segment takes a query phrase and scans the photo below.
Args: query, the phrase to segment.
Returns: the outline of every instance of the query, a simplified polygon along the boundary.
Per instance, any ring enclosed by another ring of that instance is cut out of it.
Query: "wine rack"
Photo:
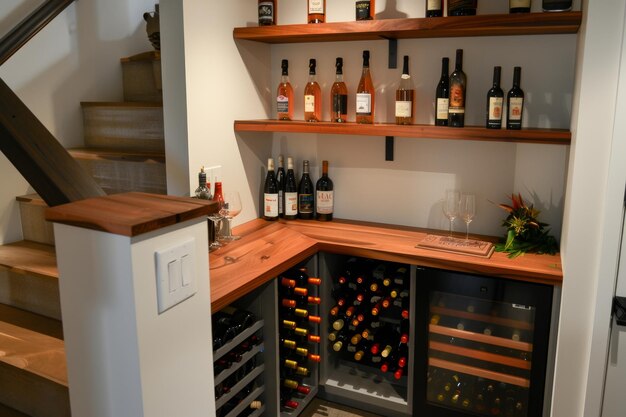
[[[214,346],[222,345],[213,352],[215,393],[216,416],[221,417],[239,417],[260,416],[265,410],[263,395],[265,391],[264,377],[265,365],[263,358],[264,346],[263,336],[264,320],[260,319],[249,324],[245,323],[237,334],[231,333],[232,339],[224,341],[223,331],[227,326],[214,326],[214,331],[220,334],[214,334]],[[249,321],[255,316],[248,313]]]
[[[277,278],[279,314],[278,313],[279,345],[280,416],[286,417],[299,415],[318,393],[319,363],[322,359],[319,336],[320,332],[320,290],[321,280],[313,276],[316,267],[303,264],[282,273]]]

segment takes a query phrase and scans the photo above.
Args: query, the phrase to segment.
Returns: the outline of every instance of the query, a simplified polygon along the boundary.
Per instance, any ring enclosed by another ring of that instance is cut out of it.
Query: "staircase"
[[[23,229],[23,241],[0,246],[0,416],[65,417],[71,416],[63,336],[53,229],[44,217],[46,204],[36,193],[17,197]],[[121,60],[124,77],[124,103],[82,103],[86,147],[67,150],[108,194],[130,191],[141,191],[160,194],[166,193],[162,98],[160,90],[160,58],[158,52],[149,52]]]

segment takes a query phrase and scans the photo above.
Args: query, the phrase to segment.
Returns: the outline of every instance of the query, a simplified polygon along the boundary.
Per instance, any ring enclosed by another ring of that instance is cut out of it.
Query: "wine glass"
[[[231,228],[231,220],[241,212],[242,208],[241,200],[238,192],[234,191],[229,191],[224,193],[224,200],[222,206],[220,207],[219,214],[223,217],[226,222],[226,228],[225,232],[228,234],[221,236],[221,240],[226,241],[238,240],[242,236],[236,236],[232,235]]]
[[[473,219],[475,214],[475,198],[474,194],[467,194],[465,193],[461,195],[460,206],[460,215],[466,224],[466,240],[468,240],[469,232],[469,225]]]
[[[460,191],[455,189],[446,190],[445,198],[443,204],[443,209],[444,215],[448,218],[450,223],[449,230],[449,234],[452,235],[452,229],[453,223],[456,218],[459,214],[460,196]]]
[[[223,246],[218,240],[218,236],[221,224],[223,217],[218,213],[213,213],[208,216],[209,221],[211,221],[213,225],[213,236],[208,236],[210,237],[209,250],[211,252]],[[211,231],[208,232],[211,233]]]

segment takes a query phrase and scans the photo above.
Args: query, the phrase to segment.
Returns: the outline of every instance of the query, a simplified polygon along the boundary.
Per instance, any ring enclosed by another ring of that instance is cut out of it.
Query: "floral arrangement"
[[[556,254],[559,249],[556,239],[548,233],[551,231],[545,227],[549,225],[536,220],[541,211],[534,208],[533,205],[528,206],[523,200],[521,194],[511,194],[511,205],[505,204],[498,205],[509,213],[501,225],[507,228],[507,234],[504,242],[496,244],[495,249],[497,251],[508,253],[508,258],[514,258],[525,253],[552,254]]]

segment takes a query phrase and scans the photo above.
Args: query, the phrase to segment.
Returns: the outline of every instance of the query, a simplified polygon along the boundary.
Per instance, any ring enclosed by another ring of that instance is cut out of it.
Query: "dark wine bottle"
[[[477,4],[477,0],[448,0],[448,16],[463,16],[476,15]]]
[[[487,94],[487,106],[486,110],[487,114],[486,119],[486,128],[493,129],[500,129],[502,124],[503,97],[504,97],[503,91],[500,87],[501,70],[501,66],[495,66],[493,74],[493,83],[492,87]]]
[[[365,20],[369,20],[373,19],[373,6],[371,0],[356,0],[356,21]]]
[[[512,13],[529,13],[531,8],[531,0],[509,0],[509,12]]]
[[[333,216],[334,206],[334,200],[333,183],[328,174],[328,161],[324,160],[322,163],[322,175],[318,180],[316,184],[316,200],[315,204],[316,218],[319,221],[331,221]]]
[[[464,127],[465,106],[466,90],[466,76],[462,69],[463,55],[463,49],[457,49],[456,54],[455,70],[450,77],[449,111],[448,125],[452,127]]]
[[[284,184],[284,218],[287,220],[293,220],[297,218],[298,210],[298,192],[296,183],[296,179],[293,168],[293,159],[289,156],[287,159],[287,172]]]
[[[298,214],[301,219],[312,219],[314,214],[314,187],[311,179],[309,175],[309,160],[303,160],[303,171],[298,190]]]
[[[427,0],[425,1],[426,11],[425,16],[428,17],[442,17],[443,15],[443,0]]]
[[[542,10],[551,12],[556,11],[562,12],[563,11],[568,11],[572,9],[572,0],[542,0]]]
[[[264,186],[264,211],[263,218],[266,220],[277,220],[279,216],[279,190],[274,169],[274,161],[272,158],[268,158],[268,169]]]
[[[276,180],[278,187],[278,207],[279,217],[284,217],[284,199],[285,179],[284,160],[283,155],[278,155],[278,167],[276,173]]]
[[[448,126],[449,96],[449,58],[445,56],[442,60],[442,64],[441,77],[436,89],[436,101],[435,124],[437,126]]]
[[[507,107],[508,111],[507,124],[507,129],[516,130],[521,130],[524,101],[524,91],[520,88],[521,72],[521,67],[514,67],[514,72],[513,85],[507,95]]]

